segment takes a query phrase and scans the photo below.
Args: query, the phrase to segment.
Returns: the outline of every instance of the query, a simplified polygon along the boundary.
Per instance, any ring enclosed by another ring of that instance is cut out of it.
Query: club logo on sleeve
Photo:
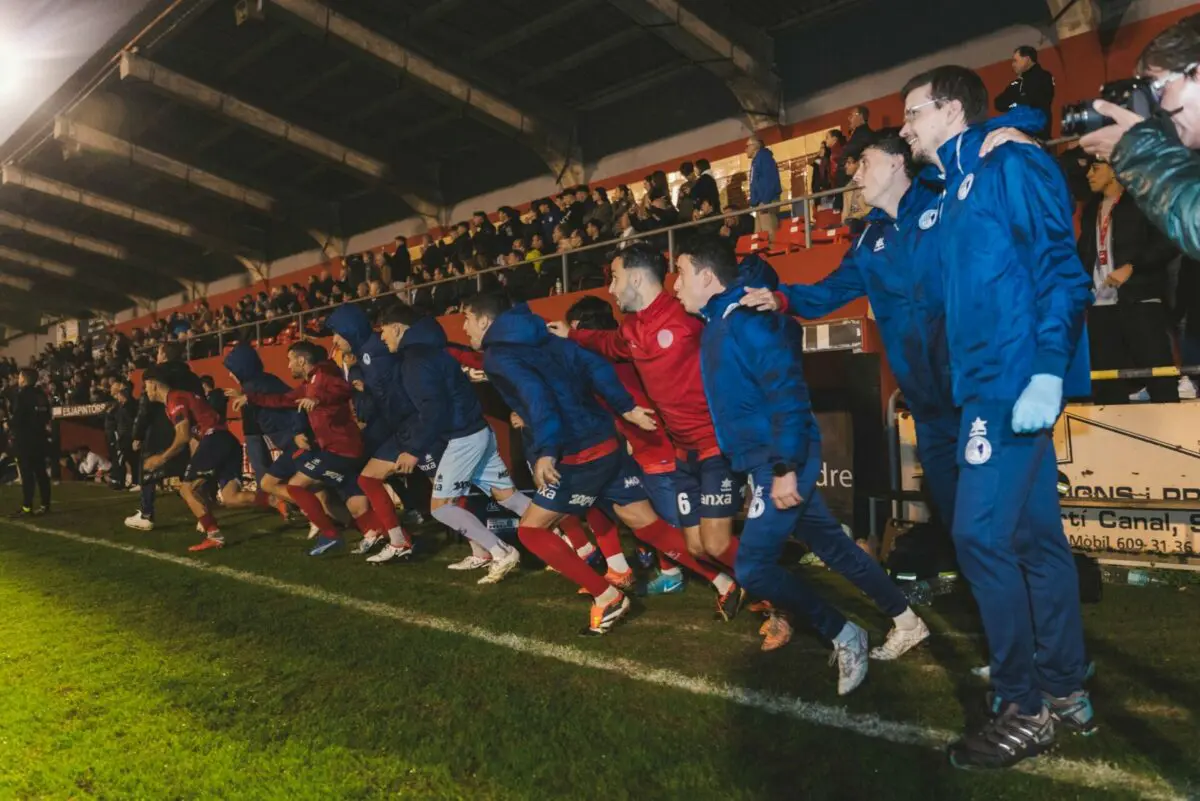
[[[919,219],[919,227],[923,230],[928,230],[936,224],[938,217],[938,213],[936,209],[929,209],[923,213]]]
[[[966,199],[972,188],[974,179],[973,173],[965,176],[957,192],[957,197],[960,201]]]
[[[987,422],[978,417],[972,422],[969,434],[969,438],[966,445],[964,456],[967,463],[971,465],[982,465],[989,461],[992,451],[992,447],[987,437]]]
[[[657,335],[657,342],[660,348],[665,349],[669,348],[673,344],[674,338],[672,331],[665,329],[661,329]]]
[[[371,357],[369,353],[364,353],[362,357],[362,361],[365,366],[371,365],[372,361]]]
[[[885,239],[881,236],[875,241],[873,248],[873,252],[879,252],[885,249]]]

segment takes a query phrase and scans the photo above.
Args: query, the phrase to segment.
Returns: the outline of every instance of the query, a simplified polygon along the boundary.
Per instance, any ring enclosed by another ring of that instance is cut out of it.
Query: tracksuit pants
[[[805,542],[831,568],[845,577],[866,594],[890,617],[899,616],[908,606],[907,600],[881,567],[848,537],[829,509],[816,486],[822,465],[819,440],[810,445],[809,455],[798,476],[798,490],[805,503],[787,510],[777,510],[770,496],[774,476],[772,465],[761,465],[749,471],[751,501],[736,560],[735,571],[737,579],[750,594],[767,599],[780,608],[809,619],[820,634],[831,642],[847,623],[845,617],[811,588],[803,579],[780,565],[779,560],[786,542],[793,533]]]
[[[45,450],[40,448],[18,448],[17,452],[22,488],[23,508],[32,508],[35,486],[39,493],[41,504],[46,507],[50,507],[51,497],[51,487],[50,480],[47,470],[47,456]]]
[[[920,418],[914,415],[917,440],[917,453],[923,473],[923,485],[933,504],[933,517],[941,522],[945,531],[950,532],[953,519],[959,471],[957,456],[958,452],[959,416],[956,412],[941,416]]]
[[[1011,403],[997,404],[968,404],[963,408],[959,434],[959,477],[952,531],[961,572],[970,585],[980,611],[988,643],[992,686],[1005,703],[1017,703],[1024,714],[1036,714],[1042,709],[1042,692],[1064,698],[1082,686],[1085,658],[1078,581],[1074,560],[1062,524],[1057,488],[1057,465],[1051,434],[1014,435],[1011,428]]]

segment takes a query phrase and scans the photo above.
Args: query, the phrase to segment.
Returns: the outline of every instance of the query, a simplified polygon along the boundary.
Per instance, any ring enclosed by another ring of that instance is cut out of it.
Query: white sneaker
[[[1150,396],[1146,388],[1142,388],[1137,392],[1129,395],[1129,400],[1133,402],[1146,402],[1150,400]]]
[[[141,491],[141,485],[135,484],[130,487],[128,491],[132,493]]]
[[[378,532],[371,531],[362,539],[354,549],[353,553],[359,555],[364,555],[368,554],[378,545],[386,540],[386,536]]]
[[[1178,383],[1178,394],[1180,399],[1187,400],[1197,399],[1197,387],[1193,380],[1188,376],[1181,376]]]
[[[471,554],[458,562],[450,564],[447,569],[458,571],[465,571],[474,570],[486,566],[492,562],[491,558],[484,558]]]
[[[143,531],[150,531],[154,529],[154,524],[152,520],[143,516],[140,510],[137,513],[129,517],[124,520],[124,525],[132,529]]]
[[[320,534],[320,530],[318,526],[314,523],[310,523],[309,531],[307,535],[307,539],[311,540],[316,538]]]
[[[865,679],[868,671],[868,640],[866,632],[855,624],[847,622],[846,626],[852,630],[849,642],[833,641],[834,651],[830,658],[830,665],[836,663],[839,669],[838,692],[839,696],[848,694],[858,687]]]
[[[509,551],[503,559],[493,561],[486,575],[479,580],[476,584],[485,585],[496,584],[511,572],[519,567],[520,561],[520,552],[515,548],[510,547]]]
[[[893,627],[887,636],[884,644],[870,651],[870,658],[882,661],[890,661],[898,658],[930,637],[930,632],[923,620],[918,619],[918,625],[906,628]]]
[[[397,547],[389,542],[379,553],[373,556],[369,557],[366,561],[373,564],[380,564],[406,558],[411,555],[412,551],[411,545],[407,546]]]

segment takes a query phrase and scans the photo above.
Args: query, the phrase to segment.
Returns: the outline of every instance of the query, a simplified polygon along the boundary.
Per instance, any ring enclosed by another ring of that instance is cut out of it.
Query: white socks
[[[908,629],[915,628],[921,621],[910,606],[899,615],[893,618],[895,627],[899,629]]]
[[[494,548],[502,543],[479,519],[466,510],[452,503],[448,503],[432,511],[432,516],[438,521],[462,534],[470,540],[477,543],[490,552]]]
[[[723,595],[728,592],[730,588],[734,585],[734,581],[727,575],[723,573],[719,573],[711,582],[717,590],[719,594]]]
[[[594,596],[594,602],[596,606],[604,606],[616,600],[620,594],[616,588],[609,586],[602,595]]]
[[[497,501],[500,505],[519,516],[523,516],[528,508],[531,504],[531,500],[522,492],[514,492],[510,497],[502,501]]]
[[[606,558],[606,562],[609,569],[619,573],[625,573],[631,570],[631,569],[623,553]]]
[[[404,547],[408,545],[408,541],[405,533],[402,527],[398,526],[388,530],[387,534],[390,542],[392,545],[398,548]]]

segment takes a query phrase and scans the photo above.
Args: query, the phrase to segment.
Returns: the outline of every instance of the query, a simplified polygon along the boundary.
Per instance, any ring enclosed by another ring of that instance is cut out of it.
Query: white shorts
[[[444,450],[434,479],[432,497],[440,499],[453,499],[467,495],[473,485],[488,493],[498,490],[506,490],[514,488],[508,469],[500,457],[494,433],[489,426],[471,435],[451,440]]]

